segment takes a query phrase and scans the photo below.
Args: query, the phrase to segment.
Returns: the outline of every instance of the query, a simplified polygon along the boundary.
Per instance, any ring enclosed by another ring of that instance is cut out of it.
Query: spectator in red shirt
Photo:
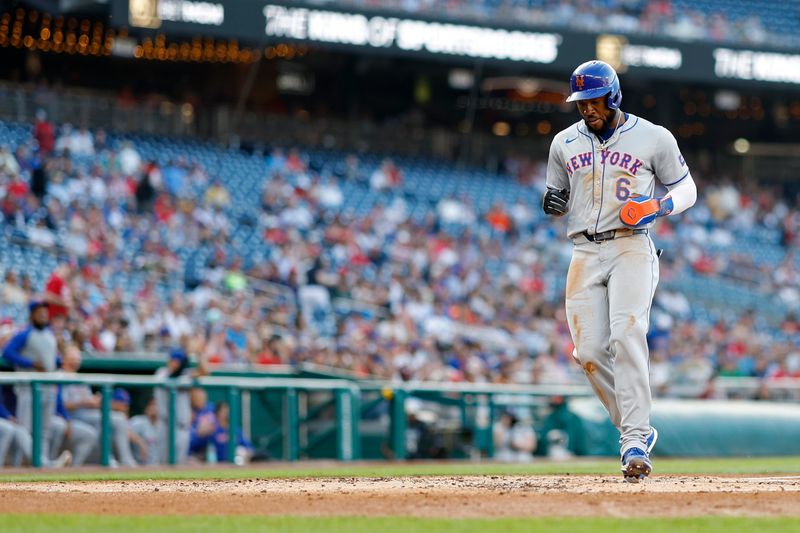
[[[285,361],[281,361],[279,345],[281,337],[273,336],[268,339],[266,338],[262,340],[262,350],[256,357],[256,361],[258,364],[267,365],[281,364]]]
[[[399,168],[395,166],[392,160],[387,158],[383,162],[380,168],[376,169],[370,177],[370,187],[374,190],[382,190],[398,188],[402,185],[403,177]]]
[[[389,179],[389,183],[392,188],[396,188],[401,186],[403,181],[403,176],[401,170],[390,160],[387,161],[386,171]]]
[[[48,121],[47,120],[46,112],[41,109],[36,112],[36,121],[34,127],[34,137],[38,143],[39,149],[42,155],[46,155],[52,152],[55,146],[55,130],[53,124]]]
[[[68,283],[72,276],[73,272],[73,267],[68,263],[61,263],[54,271],[47,282],[45,289],[44,300],[49,306],[50,315],[50,319],[67,316],[70,308],[73,306],[71,291]]]
[[[171,199],[168,195],[164,194],[158,197],[155,203],[154,211],[157,219],[163,223],[168,223],[175,213],[175,208]]]
[[[29,192],[29,188],[27,183],[19,179],[18,175],[12,175],[9,183],[7,187],[7,193],[10,198],[17,200],[21,200],[25,198]]]
[[[506,211],[500,203],[496,203],[492,208],[489,213],[487,213],[486,218],[487,222],[497,231],[504,232],[504,233],[510,231],[512,227],[512,222],[510,217]]]
[[[298,151],[296,149],[292,149],[289,153],[286,159],[286,169],[291,172],[305,172],[306,166]]]

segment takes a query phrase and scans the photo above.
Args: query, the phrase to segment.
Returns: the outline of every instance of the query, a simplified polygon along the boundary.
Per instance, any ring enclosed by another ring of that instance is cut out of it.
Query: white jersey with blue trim
[[[633,195],[653,196],[657,179],[669,189],[687,179],[691,179],[688,167],[678,147],[676,139],[668,130],[647,120],[629,113],[626,120],[606,142],[602,142],[581,120],[556,135],[551,144],[547,172],[547,187],[570,190],[568,209],[568,236],[573,237],[585,231],[593,234],[624,228],[619,216],[620,207]]]

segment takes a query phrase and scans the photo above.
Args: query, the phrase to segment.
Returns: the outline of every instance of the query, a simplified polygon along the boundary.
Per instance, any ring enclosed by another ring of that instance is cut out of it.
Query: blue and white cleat
[[[647,446],[646,451],[648,458],[658,439],[658,433],[655,427],[651,427],[651,431],[648,435],[646,439],[646,444]]]
[[[626,482],[637,483],[649,476],[652,470],[652,465],[646,452],[640,448],[633,447],[626,451],[622,458],[622,472]]]

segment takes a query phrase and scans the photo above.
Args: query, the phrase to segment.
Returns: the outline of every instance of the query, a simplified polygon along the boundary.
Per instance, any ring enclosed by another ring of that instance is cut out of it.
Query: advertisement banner
[[[132,33],[160,32],[171,38],[206,37],[237,39],[243,43],[259,46],[277,42],[299,42],[324,47],[363,52],[380,52],[404,56],[437,57],[461,64],[482,60],[520,66],[532,71],[568,73],[578,64],[591,58],[599,58],[610,63],[624,76],[717,84],[722,82],[742,85],[763,84],[800,87],[800,54],[789,51],[755,50],[703,42],[682,42],[644,36],[584,33],[552,28],[501,28],[469,23],[445,22],[414,17],[407,14],[390,15],[282,3],[266,0],[112,0],[112,20],[115,26],[129,28]]]

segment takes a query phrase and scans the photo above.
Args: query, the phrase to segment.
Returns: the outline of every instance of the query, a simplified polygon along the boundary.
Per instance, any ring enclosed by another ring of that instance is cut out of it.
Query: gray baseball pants
[[[18,424],[5,419],[0,419],[0,467],[6,464],[8,452],[14,444],[15,456],[12,462],[16,465],[17,462],[21,462],[21,456],[30,461],[31,456],[32,442],[30,434],[25,428]]]
[[[136,466],[137,464],[132,454],[131,445],[128,433],[128,419],[123,413],[111,411],[112,441],[119,463],[124,466]],[[101,429],[101,410],[93,410],[82,409],[79,414],[76,414],[73,419],[84,422],[93,427],[98,433]]]
[[[60,416],[55,416],[51,424],[50,447],[52,453],[51,457],[56,455],[61,449],[64,442],[68,423],[71,427],[70,438],[70,449],[73,457],[72,462],[73,466],[78,466],[83,465],[99,442],[99,433],[95,428],[88,424],[79,420],[72,420],[68,422]]]
[[[621,454],[634,447],[646,449],[645,441],[650,431],[651,392],[649,384],[649,354],[646,336],[648,331],[650,307],[659,278],[658,256],[652,242],[646,233],[599,242],[590,242],[583,236],[576,238],[566,283],[566,305],[567,319],[575,347],[575,354],[597,396],[609,413],[612,421],[621,433]]]
[[[42,385],[40,399],[41,425],[41,463],[44,467],[50,465],[49,440],[47,437],[50,435],[52,421],[55,416],[56,408],[56,387],[51,385]],[[19,424],[23,427],[30,433],[32,433],[33,421],[32,405],[33,401],[32,396],[32,391],[30,385],[15,385],[14,390],[17,401],[17,406],[16,411]]]

